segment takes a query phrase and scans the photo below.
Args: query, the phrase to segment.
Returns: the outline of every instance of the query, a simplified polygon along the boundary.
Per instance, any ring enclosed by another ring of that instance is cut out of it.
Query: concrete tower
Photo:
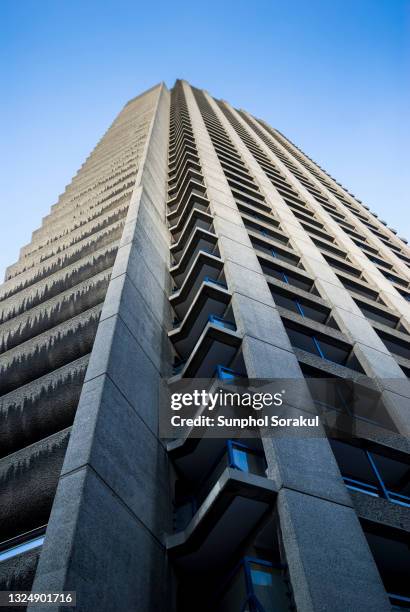
[[[277,130],[182,80],[169,91],[162,83],[128,102],[7,273],[0,291],[0,513],[0,590],[77,591],[77,611],[262,612],[379,612],[409,608],[410,426],[410,251],[393,230]],[[325,437],[276,437],[243,441],[189,437],[173,442],[159,437],[159,414],[162,385],[171,378],[291,378],[306,386],[299,408],[315,406],[305,379],[358,380],[365,375],[375,382],[383,408],[394,426],[388,435],[372,426],[372,405],[363,419],[357,419],[354,438],[343,441]]]

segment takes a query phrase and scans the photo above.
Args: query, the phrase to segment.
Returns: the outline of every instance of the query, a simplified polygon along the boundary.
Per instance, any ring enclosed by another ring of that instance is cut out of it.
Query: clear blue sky
[[[267,120],[289,137],[403,234],[410,237],[408,179],[410,166],[409,149],[410,2],[403,0],[300,0],[175,2],[108,0],[2,0],[0,9],[2,86],[1,107],[2,128],[1,237],[0,277],[5,267],[17,259],[20,246],[29,242],[32,233],[127,99],[163,79],[170,87],[178,76]]]

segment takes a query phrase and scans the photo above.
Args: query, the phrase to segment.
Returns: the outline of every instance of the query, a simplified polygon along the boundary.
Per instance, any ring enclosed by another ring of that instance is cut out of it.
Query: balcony
[[[345,288],[351,293],[353,293],[353,297],[364,297],[370,301],[378,302],[379,298],[378,293],[369,287],[368,283],[362,279],[354,278],[349,274],[345,272],[338,272],[337,276]]]
[[[386,271],[382,269],[379,268],[380,272],[391,282],[394,284],[407,289],[409,288],[409,282],[405,279],[402,278],[396,274],[390,271]]]
[[[196,152],[196,146],[194,138],[191,130],[183,130],[174,145],[171,146],[169,152],[169,163],[170,167],[173,167],[174,161],[177,165],[180,157],[184,151],[189,149]]]
[[[289,289],[289,284],[281,281],[272,279],[269,284],[270,290],[275,303],[280,309],[285,309],[298,315],[324,325],[329,325],[335,328],[335,325],[330,318],[330,309],[324,300],[298,288]]]
[[[189,179],[187,183],[184,183],[181,187],[179,192],[173,197],[168,200],[167,204],[168,212],[167,216],[168,220],[171,220],[173,214],[178,217],[180,211],[181,211],[192,193],[204,195],[206,189],[204,184],[202,181],[195,179]]]
[[[232,184],[231,186],[231,190],[234,198],[239,208],[240,204],[243,204],[251,206],[268,213],[272,213],[272,210],[269,204],[266,203],[263,197],[257,198],[254,193],[250,194],[250,193],[247,194],[240,190],[239,185],[236,189]]]
[[[40,547],[43,545],[45,537],[46,525],[45,525],[38,528],[11,538],[0,543],[0,563],[19,555]]]
[[[201,212],[209,214],[209,202],[206,197],[199,196],[197,194],[191,196],[181,211],[181,213],[178,219],[176,219],[174,224],[169,226],[169,229],[174,238],[174,241],[178,240],[181,233],[190,216],[194,211]]]
[[[410,344],[409,335],[397,330],[384,330],[376,324],[374,326],[376,332],[385,345],[388,350],[397,357],[403,360],[403,364],[407,366],[410,361]]]
[[[177,265],[183,260],[187,253],[192,253],[195,247],[199,247],[197,251],[201,250],[212,251],[216,242],[216,236],[211,225],[200,220],[196,224],[194,218],[190,228],[186,227],[178,242],[171,246],[170,250],[174,266]],[[209,227],[202,227],[202,225],[206,225]]]
[[[171,227],[179,223],[181,217],[192,209],[197,204],[209,206],[209,202],[206,198],[204,185],[191,181],[188,185],[181,199],[171,201],[171,205],[170,212],[167,213],[167,218],[170,227]],[[186,209],[189,203],[190,208]]]
[[[190,124],[186,122],[181,122],[174,136],[171,136],[169,143],[169,157],[172,158],[176,153],[180,151],[182,143],[190,143],[195,144],[195,140],[193,135],[192,128]]]
[[[175,382],[181,378],[212,378],[215,374],[216,369],[219,364],[229,366],[239,349],[242,339],[238,332],[232,329],[231,324],[227,325],[219,320],[208,320],[196,344],[189,357],[186,361],[181,360],[175,364],[174,371],[175,376],[169,382]]]
[[[323,238],[322,236],[320,240],[311,234],[313,234],[312,230],[309,230],[310,238],[320,251],[324,251],[331,254],[344,262],[346,261],[346,255],[345,251],[344,251],[333,244],[333,239],[329,237],[330,238]],[[328,241],[330,242],[324,242],[324,240]],[[326,255],[323,256],[326,257]]]
[[[292,250],[276,239],[270,237],[262,238],[253,232],[249,232],[250,240],[258,255],[262,253],[267,256],[283,261],[297,267],[300,259]]]
[[[396,316],[385,306],[378,306],[370,300],[357,299],[356,297],[355,301],[363,313],[371,322],[375,322],[382,325],[382,328],[388,328],[397,330],[401,332],[407,332],[400,324],[400,319]]]
[[[14,538],[0,543],[0,589],[5,591],[10,589],[19,590],[30,591],[33,581],[45,535],[46,525],[32,531],[21,534]]]
[[[179,531],[185,528],[191,520],[221,476],[227,468],[254,475],[265,477],[266,463],[260,440],[250,440],[245,443],[241,441],[202,438],[196,440],[193,451],[186,453],[191,448],[188,443],[170,453],[181,479],[177,481],[175,504],[175,530]]]
[[[410,597],[406,597],[398,595],[399,594],[388,593],[389,600],[392,605],[392,610],[395,611],[399,610],[400,611],[406,610],[410,610]]]
[[[186,275],[200,252],[207,253],[212,255],[219,256],[217,244],[217,238],[215,234],[201,229],[196,229],[193,234],[190,240],[180,255],[176,265],[170,268],[170,273],[176,285],[180,286]]]
[[[65,429],[1,459],[0,464],[0,480],[2,484],[0,495],[0,502],[2,510],[2,518],[0,526],[0,540],[6,540],[26,531],[35,529],[47,522],[48,520],[64,458],[71,428]]]
[[[169,189],[171,189],[176,185],[178,186],[180,183],[181,177],[184,176],[186,171],[191,170],[201,173],[201,167],[198,158],[194,158],[193,156],[188,156],[183,163],[178,166],[172,173],[169,173],[168,184]]]
[[[303,325],[295,320],[291,320],[284,317],[284,325],[292,347],[314,355],[325,361],[337,364],[363,373],[363,371],[351,347],[343,338],[342,333],[317,324],[315,329],[308,325],[307,320]]]
[[[308,293],[317,294],[317,291],[314,285],[314,282],[308,274],[302,269],[277,258],[258,253],[258,257],[262,270],[267,278],[268,284],[270,278],[279,280],[293,287],[296,287]]]
[[[170,180],[177,175],[183,165],[189,160],[194,162],[199,163],[198,155],[195,147],[189,146],[183,153],[178,160],[174,162],[169,164],[169,174]]]
[[[191,210],[184,226],[175,232],[172,227],[170,232],[173,232],[173,242],[171,248],[171,253],[174,248],[177,250],[181,247],[179,246],[186,241],[191,232],[194,227],[198,227],[210,231],[213,222],[213,218],[208,211],[203,211],[196,206],[195,208]]]
[[[322,252],[322,254],[325,259],[332,268],[338,271],[341,271],[351,277],[362,280],[362,272],[346,260],[346,256],[340,257],[334,254],[330,255],[326,252]],[[322,247],[320,247],[321,251],[326,250]]]
[[[267,230],[275,229],[279,229],[279,231],[283,236],[280,226],[279,221],[270,214],[266,213],[256,210],[253,207],[243,206],[238,207],[245,225],[249,229],[254,229],[258,231],[262,229]]]
[[[182,321],[177,323],[177,327],[168,334],[170,340],[172,341],[176,351],[183,358],[187,358],[193,349],[205,326],[209,322],[236,329],[236,327],[226,318],[218,321],[218,318],[223,317],[231,298],[230,292],[221,285],[211,282],[207,282],[202,284],[196,296]]]
[[[347,488],[353,491],[358,491],[372,497],[382,498],[393,503],[410,509],[410,487],[409,472],[410,468],[408,464],[393,457],[375,452],[337,440],[332,440],[331,445],[342,476]]]
[[[181,176],[175,184],[169,187],[168,192],[168,197],[170,202],[173,199],[178,197],[179,194],[183,193],[190,180],[199,182],[197,183],[202,183],[203,181],[202,173],[192,168],[188,167]]]
[[[226,288],[222,278],[223,263],[220,257],[211,254],[201,250],[196,256],[191,266],[187,271],[181,286],[170,297],[170,302],[179,319],[182,320],[185,316],[195,295],[196,295],[202,283],[221,283]]]
[[[276,495],[276,491],[272,481],[263,476],[227,466],[223,469],[191,519],[187,516],[188,523],[185,529],[166,538],[168,553],[178,567],[191,571],[220,566],[228,563],[241,542],[246,540],[253,532],[262,519],[271,511]]]
[[[243,217],[244,224],[248,231],[249,235],[254,237],[256,239],[262,237],[277,243],[285,245],[288,245],[289,241],[288,237],[278,228],[274,228],[265,223],[261,224],[254,221],[250,221]]]

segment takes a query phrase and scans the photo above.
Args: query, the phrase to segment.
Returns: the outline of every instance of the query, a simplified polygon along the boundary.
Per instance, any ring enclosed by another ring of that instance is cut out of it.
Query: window
[[[346,273],[359,278],[361,277],[361,271],[348,264],[338,260],[334,259],[333,257],[323,253],[324,257],[331,267],[335,269],[340,270]]]
[[[392,282],[400,285],[407,288],[408,286],[408,282],[400,277],[394,274],[391,273],[393,272],[388,272],[384,270],[380,270],[380,271],[388,280]]]
[[[323,307],[306,301],[298,296],[294,296],[276,287],[270,286],[271,293],[274,300],[277,305],[305,317],[316,321],[325,325],[329,315],[329,310]]]
[[[360,301],[356,299],[356,302],[359,307],[364,315],[372,320],[383,324],[394,329],[398,325],[399,319],[393,315],[385,311],[382,311]]]
[[[376,330],[379,336],[389,351],[394,354],[405,358],[406,359],[410,359],[410,343],[398,338],[393,338],[392,336],[388,336],[386,333]]]
[[[409,579],[410,557],[410,549],[408,544],[401,533],[393,529],[381,529],[373,524],[365,523],[364,530],[369,546],[377,566],[384,585],[394,609],[395,610],[410,609],[410,583]]]
[[[265,477],[267,466],[263,450],[235,440],[225,440],[221,451],[217,453],[214,460],[212,454],[210,458],[209,469],[206,470],[202,478],[194,481],[190,481],[183,479],[179,480],[175,492],[175,523],[178,529],[184,529],[205,499],[226,468],[230,468],[236,470]],[[226,369],[226,374],[230,371]]]
[[[267,466],[264,454],[262,450],[254,449],[247,445],[233,440],[228,440],[227,443],[229,462],[230,467],[245,472],[265,476]]]
[[[339,279],[346,289],[352,291],[369,299],[377,300],[378,296],[376,292],[369,288],[344,277],[338,275]]]
[[[259,558],[244,557],[228,578],[217,601],[212,608],[219,612],[237,612],[241,610],[264,612],[287,612],[291,610],[290,594],[284,576],[284,567]]]
[[[350,352],[344,347],[315,336],[312,332],[305,331],[285,325],[291,344],[295,347],[317,355],[322,358],[342,365],[346,364]]]
[[[347,487],[351,489],[363,492],[374,497],[382,497],[394,503],[405,506],[410,508],[410,465],[402,461],[336,440],[331,440],[331,445],[340,470]]]
[[[299,261],[299,257],[298,257],[276,245],[272,245],[264,241],[257,238],[250,236],[252,244],[256,250],[265,254],[272,257],[276,258],[292,265],[297,265]]]

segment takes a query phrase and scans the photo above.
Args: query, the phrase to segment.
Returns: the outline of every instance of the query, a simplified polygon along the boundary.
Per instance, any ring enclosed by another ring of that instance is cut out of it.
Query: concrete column
[[[292,160],[312,180],[320,190],[326,193],[332,203],[334,204],[348,217],[349,221],[353,221],[369,239],[370,243],[378,249],[386,258],[392,262],[405,277],[410,278],[408,269],[405,263],[385,244],[348,208],[320,181],[307,169],[298,161],[298,156],[301,156],[309,166],[314,168],[317,173],[328,183],[342,195],[345,200],[361,210],[362,214],[369,218],[370,221],[375,224],[382,233],[387,234],[396,246],[404,250],[410,258],[410,249],[387,227],[377,218],[370,213],[356,198],[352,196],[332,178],[328,175],[314,162],[306,156],[303,152],[299,150],[287,139],[276,130],[272,128],[262,121],[262,125],[258,123],[259,128],[266,130],[269,135],[273,134],[277,136],[276,144],[283,150],[286,148],[280,142],[284,140],[290,148],[293,153]],[[246,113],[248,117],[254,120],[250,114]]]
[[[333,305],[332,314],[341,331],[348,337],[366,374],[379,382],[386,409],[401,435],[410,435],[407,404],[410,397],[410,385],[405,375],[391,354],[338,278],[291,210],[283,200],[269,179],[214,101],[213,102],[218,116],[235,145],[240,148],[241,153],[259,188],[275,212],[296,251],[299,255],[306,271],[315,279],[316,285],[322,297],[328,300],[329,304]],[[316,213],[318,217],[335,237],[342,248],[355,253],[357,266],[370,274],[375,266],[370,262],[330,216],[314,199],[263,141],[228,103],[224,103],[230,111],[262,150],[275,164]],[[376,270],[384,280],[383,286],[391,284]]]
[[[332,610],[336,612],[363,612],[368,610],[389,611],[390,606],[378,573],[349,496],[340,476],[333,454],[325,437],[287,437],[281,436],[263,440],[269,475],[279,487],[277,506],[285,550],[298,611],[305,612]],[[211,205],[216,214],[215,224],[229,288],[232,292],[235,318],[243,335],[243,353],[249,376],[253,378],[295,378],[302,381],[303,377],[246,231],[189,86],[185,84],[187,100]],[[265,183],[266,176],[211,97],[207,95],[207,100],[275,213],[286,221],[287,207],[270,184]],[[297,408],[313,410],[307,387]],[[235,211],[231,221],[221,220],[222,207]],[[297,224],[283,227],[291,235]],[[305,240],[302,249],[296,248],[299,253],[311,245]],[[313,259],[320,260],[320,253],[313,252]]]
[[[124,230],[107,293],[48,527],[33,587],[34,591],[77,590],[77,612],[125,610],[168,610],[168,573],[163,534],[170,529],[171,517],[167,456],[163,443],[158,437],[158,417],[159,393],[162,377],[169,374],[170,353],[166,331],[169,318],[169,239],[165,221],[168,135],[169,131],[169,92],[163,84],[156,89],[156,100],[149,133],[129,209]],[[43,607],[49,611],[58,607]]]
[[[380,295],[391,308],[397,311],[402,318],[403,323],[410,327],[410,305],[400,294],[361,250],[322,206],[315,199],[304,186],[272,151],[267,147],[279,167],[291,183],[302,195],[316,213],[319,219],[328,227],[341,246],[346,248],[346,251],[372,284],[376,287]],[[312,174],[306,171],[305,167],[295,158],[289,155],[288,151],[276,140],[272,138],[271,134],[258,123],[250,114],[245,113],[249,120],[258,128],[264,131],[266,135],[298,168],[304,174],[328,197],[329,201],[337,207],[347,218],[354,225],[358,226],[360,230],[388,261],[394,265],[397,270],[402,276],[410,281],[410,274],[406,265],[348,208],[343,205],[333,193],[329,190]],[[345,196],[347,200],[351,199],[357,206],[356,202],[346,194]],[[380,223],[381,229],[386,230],[385,226]],[[262,142],[254,132],[252,135]],[[375,223],[379,223],[377,219],[373,219]],[[335,183],[335,188],[339,187]],[[391,234],[395,240],[395,235]]]

